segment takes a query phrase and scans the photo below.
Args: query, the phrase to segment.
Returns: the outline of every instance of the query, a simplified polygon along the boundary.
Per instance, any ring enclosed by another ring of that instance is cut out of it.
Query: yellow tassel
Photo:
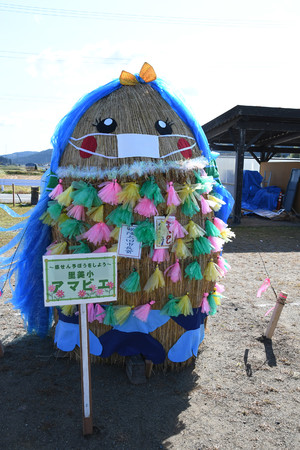
[[[220,209],[225,203],[224,201],[212,195],[208,195],[207,197],[209,206],[215,211],[215,212],[220,210]]]
[[[73,187],[71,186],[68,188],[59,195],[56,199],[60,205],[67,206],[69,206],[72,202],[71,194],[73,191]]]
[[[190,299],[188,296],[189,293],[187,293],[187,294],[180,298],[179,303],[178,301],[178,306],[181,312],[184,316],[191,315],[193,315],[193,310]]]
[[[230,228],[226,228],[220,233],[222,240],[223,238],[226,243],[231,241],[234,237],[235,239],[235,234]]]
[[[176,258],[180,259],[184,259],[188,257],[192,257],[192,255],[190,251],[188,249],[183,240],[183,239],[180,238],[176,240],[173,246],[171,251],[174,252],[175,252]]]
[[[114,244],[106,251],[111,252],[117,252],[118,246],[118,244]]]
[[[119,238],[120,228],[118,227],[116,227],[111,231],[110,236],[110,237],[117,241],[119,240]]]
[[[212,293],[212,296],[217,306],[220,306],[221,304],[221,302],[220,301],[223,296],[219,293],[217,292],[215,288],[214,289]]]
[[[177,206],[173,205],[171,205],[167,207],[166,211],[168,216],[173,215],[174,215],[177,209]]]
[[[71,218],[66,214],[64,213],[60,215],[57,221],[57,224],[60,225],[67,220]]]
[[[67,246],[67,243],[65,242],[61,242],[52,246],[50,252],[51,250],[51,255],[55,255],[64,254],[66,250]]]
[[[76,309],[76,305],[64,305],[66,306],[62,306],[61,309],[62,313],[66,316],[72,316],[74,313]]]
[[[196,197],[195,199],[194,193],[196,189],[196,186],[194,185],[186,184],[183,186],[181,186],[181,188],[178,192],[178,194],[183,204],[190,196],[191,198],[197,205]]]
[[[209,281],[216,281],[221,274],[220,273],[218,269],[218,266],[211,260],[207,265],[206,267],[203,275],[206,280]]]
[[[95,222],[100,223],[98,222],[103,222],[103,210],[104,208],[102,204],[101,206],[97,207],[93,207],[89,210],[87,211],[87,215]]]
[[[191,219],[185,227],[188,233],[188,238],[193,240],[203,236],[205,235],[205,230],[204,230],[197,224],[193,221]]]
[[[133,306],[129,306],[125,305],[123,306],[117,306],[114,311],[115,317],[118,324],[120,325],[124,324],[129,317],[130,314],[132,309],[135,307]]]
[[[137,183],[131,182],[127,182],[129,183],[124,183],[123,187],[124,186],[125,186],[122,191],[120,191],[117,195],[118,201],[124,205],[130,205],[133,209],[136,204],[140,198],[140,196],[139,191],[140,187]]]
[[[157,266],[154,272],[149,279],[148,279],[144,288],[145,291],[148,292],[152,291],[160,287],[165,287],[165,282],[163,274],[160,270],[158,266]]]

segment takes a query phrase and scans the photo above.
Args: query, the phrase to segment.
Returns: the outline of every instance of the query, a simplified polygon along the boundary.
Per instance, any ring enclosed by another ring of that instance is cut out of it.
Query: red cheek
[[[81,148],[89,151],[94,153],[96,150],[97,146],[97,142],[94,136],[87,136],[83,141],[81,145]],[[82,158],[90,158],[92,155],[89,153],[85,152],[82,150],[81,149],[79,153]]]
[[[179,150],[190,146],[189,142],[185,139],[184,138],[180,138],[177,143],[177,146]],[[184,158],[188,159],[192,158],[192,150],[190,149],[185,150],[181,151],[181,153]]]

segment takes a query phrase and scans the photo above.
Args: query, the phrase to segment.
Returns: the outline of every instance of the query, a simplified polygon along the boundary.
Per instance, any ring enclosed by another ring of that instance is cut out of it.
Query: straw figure
[[[215,162],[202,129],[185,105],[156,75],[152,67],[145,62],[138,76],[123,71],[121,77],[83,97],[60,122],[52,139],[54,148],[48,190],[44,193],[30,218],[22,252],[15,268],[18,273],[18,281],[13,301],[16,308],[20,308],[29,330],[45,336],[53,318],[43,305],[42,269],[41,262],[42,254],[61,254],[117,251],[121,227],[134,225],[134,237],[142,245],[141,258],[118,257],[118,284],[116,304],[88,304],[92,361],[122,364],[125,356],[139,354],[154,363],[173,368],[189,364],[197,353],[199,345],[204,337],[204,321],[207,315],[214,315],[222,297],[223,286],[218,283],[230,267],[221,254],[223,244],[234,236],[226,224],[232,205],[232,198],[220,182]],[[75,306],[57,308],[55,342],[59,349],[71,352],[78,343],[78,316]],[[98,289],[91,284],[90,289]]]

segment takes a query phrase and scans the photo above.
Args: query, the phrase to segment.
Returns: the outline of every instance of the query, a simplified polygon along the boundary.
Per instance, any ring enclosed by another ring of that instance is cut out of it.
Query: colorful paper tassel
[[[143,291],[150,292],[161,287],[165,287],[165,281],[163,275],[158,266],[157,266],[154,272],[147,281],[145,286]]]
[[[188,234],[188,231],[178,222],[176,218],[173,218],[175,219],[171,221],[170,220],[169,231],[173,233],[173,237],[174,239],[183,238]]]
[[[163,307],[160,311],[160,314],[163,315],[167,315],[171,317],[176,317],[180,315],[181,313],[181,311],[178,305],[179,299],[171,295],[168,296],[169,300],[168,301]]]
[[[218,229],[210,220],[206,219],[205,224],[205,228],[206,234],[207,236],[220,237],[220,231]]]
[[[85,242],[79,241],[79,245],[71,246],[69,246],[70,252],[71,250],[73,254],[90,253],[91,253],[91,251],[89,247]]]
[[[82,235],[82,238],[84,238],[95,245],[97,245],[104,241],[108,242],[110,239],[110,230],[108,226],[103,222],[100,222],[91,227],[89,230]]]
[[[96,319],[99,323],[103,323],[106,313],[104,308],[99,304],[97,304],[99,303],[95,304],[95,321]]]
[[[92,207],[99,206],[101,205],[101,201],[98,196],[97,190],[93,186],[82,181],[75,181],[71,184],[76,190],[71,193],[71,197],[73,198],[73,205],[83,205],[89,209]]]
[[[198,256],[208,254],[210,254],[213,249],[213,247],[209,240],[207,238],[203,237],[199,237],[193,241],[193,251],[192,249],[193,256]]]
[[[85,210],[84,206],[80,205],[70,205],[68,208],[67,214],[68,216],[80,221],[85,221],[86,219]]]
[[[205,230],[204,230],[197,224],[194,221],[190,220],[186,226],[185,227],[185,228],[188,233],[188,239],[196,239],[205,235]]]
[[[49,201],[47,210],[51,218],[55,221],[57,221],[60,215],[61,215],[62,209],[63,208],[58,202],[54,201]]]
[[[140,281],[140,277],[136,269],[133,269],[132,273],[128,276],[128,278],[123,281],[120,286],[122,289],[129,293],[133,293],[138,292],[141,290]]]
[[[164,203],[165,201],[161,193],[161,191],[159,187],[152,176],[147,180],[146,180],[140,189],[140,194],[143,198],[144,196],[153,201],[156,206],[161,203]]]
[[[71,238],[75,238],[79,235],[81,235],[85,230],[86,226],[87,225],[82,222],[75,219],[69,219],[59,225],[59,228],[64,237],[71,239]]]
[[[115,315],[114,308],[115,307],[111,304],[105,308],[105,316],[103,322],[106,325],[114,326],[117,325],[117,321]]]
[[[117,196],[118,200],[118,202],[123,204],[124,205],[128,205],[133,209],[140,198],[140,194],[139,193],[140,187],[137,183],[133,182],[127,182],[129,183],[124,183],[122,191],[119,192]]]
[[[119,201],[118,195],[122,189],[120,185],[118,183],[116,179],[112,180],[114,181],[110,181],[102,183],[97,187],[101,188],[99,192],[98,191],[98,196],[101,200],[104,204],[105,203],[112,205],[116,205],[120,202]]]
[[[177,239],[174,244],[171,251],[174,252],[175,252],[176,258],[180,259],[184,259],[192,256],[191,252],[189,250],[182,239]]]
[[[73,201],[71,194],[72,196],[73,189],[72,185],[71,185],[64,191],[59,195],[56,198],[57,202],[61,205],[66,207],[70,205],[72,203],[72,199]]]
[[[207,265],[206,267],[203,275],[206,280],[209,281],[215,281],[222,275],[219,268],[218,268],[217,264],[214,263],[213,260],[210,260]]]
[[[58,195],[62,194],[63,190],[62,181],[62,179],[59,179],[59,182],[55,188],[49,193],[49,197],[54,200]]]
[[[170,214],[176,211],[176,207],[180,205],[181,204],[181,200],[173,185],[173,183],[171,180],[168,184],[167,182],[167,198],[168,214]]]
[[[209,294],[205,292],[203,295],[202,301],[201,304],[201,312],[204,313],[209,314],[210,308],[208,301],[208,296]]]
[[[150,300],[149,302],[143,305],[138,306],[134,308],[133,312],[133,316],[137,318],[143,322],[146,323],[148,318],[151,307],[155,302],[154,300]]]
[[[164,276],[165,275],[169,276],[172,282],[175,283],[182,279],[181,269],[178,258],[175,263],[167,268],[164,272]]]
[[[139,242],[141,242],[144,246],[148,245],[149,246],[153,246],[154,242],[156,239],[156,235],[155,230],[153,224],[146,220],[147,221],[138,222],[137,226],[134,230],[134,234],[138,241]]]
[[[169,249],[162,248],[160,249],[154,249],[152,260],[154,262],[160,263],[162,262],[169,261],[170,257],[168,250]]]
[[[178,302],[178,306],[180,310],[181,314],[185,315],[183,316],[193,315],[193,310],[190,299],[187,292],[187,294],[180,298]]]
[[[92,207],[91,209],[87,211],[87,215],[95,222],[103,222],[103,215],[104,209],[103,205],[101,205],[97,207]]]
[[[140,199],[137,205],[134,210],[134,212],[143,216],[149,218],[158,214],[157,208],[156,207],[153,201],[147,198],[142,198],[144,199]]]
[[[197,280],[201,280],[203,277],[201,272],[201,268],[198,262],[196,261],[194,261],[188,265],[185,269],[185,277],[187,277],[192,280],[193,279]]]
[[[106,220],[109,225],[114,225],[120,228],[121,228],[123,224],[129,226],[130,226],[133,220],[132,209],[129,205],[120,205],[115,209],[107,216]]]
[[[212,252],[221,252],[224,244],[224,241],[219,237],[210,236],[209,235],[208,240],[213,248],[212,247]]]
[[[56,255],[65,254],[67,249],[67,242],[58,242],[60,243],[55,242],[49,245],[45,254],[46,255]]]
[[[121,305],[123,306],[115,306],[114,312],[115,318],[117,322],[119,325],[123,325],[128,319],[133,308],[133,306]]]

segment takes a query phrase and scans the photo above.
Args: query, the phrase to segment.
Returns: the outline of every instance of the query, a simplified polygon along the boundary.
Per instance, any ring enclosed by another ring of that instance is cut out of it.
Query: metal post
[[[239,142],[237,146],[236,162],[235,169],[235,197],[234,214],[234,218],[233,222],[238,225],[241,221],[241,209],[242,195],[243,177],[244,157],[245,149],[245,145],[246,129],[240,129]]]

